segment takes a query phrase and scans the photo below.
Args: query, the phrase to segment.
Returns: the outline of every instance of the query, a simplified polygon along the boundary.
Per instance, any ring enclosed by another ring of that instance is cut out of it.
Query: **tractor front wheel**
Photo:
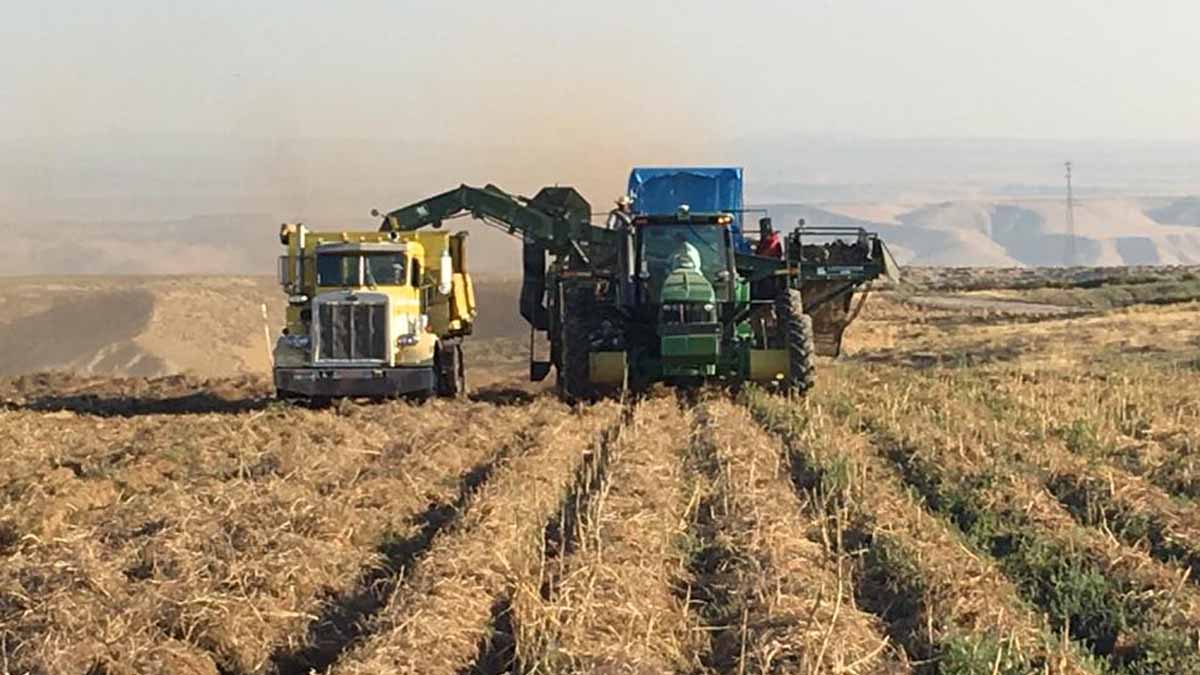
[[[811,317],[805,314],[801,291],[788,288],[776,298],[775,308],[778,325],[784,334],[789,364],[789,370],[783,384],[788,393],[802,395],[808,392],[814,384],[815,370],[814,366],[815,342]]]

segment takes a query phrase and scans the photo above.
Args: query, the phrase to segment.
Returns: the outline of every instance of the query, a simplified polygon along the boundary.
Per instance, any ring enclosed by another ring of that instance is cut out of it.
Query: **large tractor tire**
[[[440,344],[437,349],[435,361],[435,376],[436,392],[438,397],[455,399],[463,397],[466,393],[466,387],[465,368],[462,348],[460,344]]]
[[[596,395],[595,389],[590,381],[590,346],[588,317],[569,316],[563,321],[561,347],[561,366],[558,370],[557,381],[560,393],[567,402],[574,403],[593,400]]]
[[[789,359],[789,372],[783,383],[785,390],[790,394],[803,395],[813,387],[815,379],[814,359],[816,348],[811,317],[805,314],[801,291],[794,289],[786,289],[776,299],[776,316],[783,334]]]

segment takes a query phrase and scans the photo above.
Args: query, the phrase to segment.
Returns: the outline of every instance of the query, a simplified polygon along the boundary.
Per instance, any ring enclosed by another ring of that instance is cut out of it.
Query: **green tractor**
[[[531,199],[513,196],[494,187],[462,187],[386,214],[380,229],[402,231],[441,225],[444,220],[466,213],[497,225],[524,239],[521,314],[530,324],[530,378],[540,382],[554,368],[561,394],[569,401],[589,400],[628,389],[640,390],[657,381],[686,387],[713,382],[735,387],[749,381],[801,395],[813,385],[815,355],[840,352],[842,332],[853,317],[850,298],[859,286],[894,269],[889,256],[878,236],[856,229],[833,234],[852,237],[855,242],[806,243],[804,228],[790,235],[778,258],[753,254],[740,229],[741,212],[727,211],[697,212],[682,204],[667,213],[637,213],[630,218],[628,226],[611,229],[591,224],[591,206],[574,188],[545,187]],[[549,343],[549,359],[536,357],[539,339]],[[814,329],[813,314],[821,318]]]

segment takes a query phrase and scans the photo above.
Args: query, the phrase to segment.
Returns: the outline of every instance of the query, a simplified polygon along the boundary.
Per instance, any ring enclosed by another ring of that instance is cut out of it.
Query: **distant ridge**
[[[1200,227],[1200,196],[1189,196],[1175,201],[1163,207],[1148,209],[1146,214],[1157,223]]]
[[[1064,204],[1056,199],[996,200],[944,200],[905,210],[875,204],[873,211],[893,214],[887,218],[865,219],[842,213],[842,209],[857,213],[872,210],[861,204],[812,206],[781,203],[766,205],[778,226],[790,230],[801,217],[810,225],[852,225],[874,229],[883,235],[902,264],[943,266],[1024,267],[1050,267],[1064,265],[1068,239]],[[1200,263],[1200,198],[1183,198],[1164,206],[1152,206],[1161,199],[1107,198],[1079,200],[1076,209],[1076,264],[1087,266],[1187,265]]]

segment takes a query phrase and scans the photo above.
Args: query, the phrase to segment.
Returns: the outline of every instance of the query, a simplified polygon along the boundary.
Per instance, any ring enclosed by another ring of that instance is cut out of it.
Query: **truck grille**
[[[387,303],[377,302],[370,303],[360,302],[329,301],[318,304],[318,361],[386,361],[388,356],[387,349]]]

